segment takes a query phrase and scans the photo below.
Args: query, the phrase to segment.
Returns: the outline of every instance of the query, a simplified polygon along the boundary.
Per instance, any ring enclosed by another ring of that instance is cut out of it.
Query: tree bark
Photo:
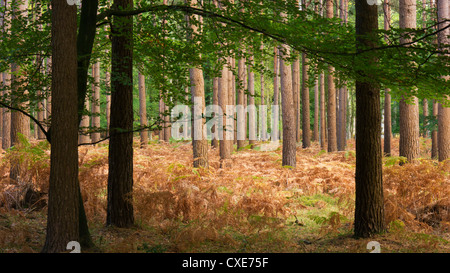
[[[140,124],[143,128],[148,126],[147,118],[146,103],[146,95],[145,76],[141,73],[139,71],[138,76],[139,100],[139,108]],[[140,131],[140,146],[141,148],[145,148],[147,146],[148,142],[148,136],[149,132],[148,129],[144,129]]]
[[[336,118],[336,91],[334,79],[334,68],[330,64],[328,67],[327,85],[328,83],[328,93],[327,116],[328,141],[328,152],[332,152],[337,151],[337,141]],[[333,0],[327,0],[326,6],[327,12],[326,10],[327,18],[333,18]]]
[[[100,139],[100,131],[99,133],[100,125],[100,63],[96,62],[98,63],[94,63],[92,69],[94,81],[93,88],[93,100],[91,105],[92,107],[92,124],[93,130],[96,130],[91,135],[92,142],[98,142]]]
[[[219,78],[215,77],[214,79],[213,77],[213,105],[219,105]],[[212,146],[213,147],[217,149],[218,147],[219,149],[219,137],[218,133],[219,131],[216,125],[213,125],[211,129],[211,133],[213,134],[213,138],[211,142]]]
[[[238,151],[244,147],[245,145],[246,134],[245,127],[246,116],[245,105],[245,83],[246,79],[245,60],[246,59],[242,58],[238,60],[238,79],[239,85],[237,97],[237,106],[239,106],[237,115],[237,124],[236,128],[238,133],[237,136],[237,149]]]
[[[384,152],[385,156],[391,156],[392,130],[391,100],[390,89],[386,87],[385,91],[384,112]],[[384,0],[383,9],[384,7],[384,30],[389,30],[390,28],[391,13],[389,0]]]
[[[78,150],[77,146],[78,130],[78,108],[76,103],[77,99],[77,50],[76,46],[77,24],[76,7],[67,5],[64,1],[52,1],[52,52],[54,60],[52,66],[52,90],[53,106],[51,159],[48,207],[47,234],[42,252],[61,252],[66,250],[67,244],[71,241],[79,241],[79,212],[80,206],[78,176]]]
[[[431,133],[432,145],[431,154],[431,158],[434,159],[438,159],[438,130],[433,130]],[[434,100],[433,105],[432,115],[436,118],[438,118],[438,115],[439,103],[436,102],[436,100]]]
[[[325,150],[326,148],[326,127],[327,129],[326,122],[326,111],[325,100],[326,102],[325,93],[325,77],[324,73],[322,73],[318,76],[320,76],[320,144],[321,150]]]
[[[399,145],[400,155],[406,157],[409,163],[418,157],[420,149],[419,144],[419,109],[418,100],[415,96],[412,100],[412,104],[408,104],[404,98],[400,102],[400,141]],[[400,4],[399,8],[400,12],[400,21],[399,19],[400,28],[409,29],[416,28],[416,0],[400,0]],[[401,39],[401,43],[405,43],[409,39]]]
[[[227,139],[227,133],[229,130],[227,123],[228,116],[226,114],[226,109],[228,104],[228,98],[229,98],[228,94],[229,90],[228,83],[228,78],[229,76],[227,64],[223,65],[221,77],[219,80],[219,105],[223,112],[224,113],[223,118],[222,129],[223,127],[222,134],[222,139],[219,141],[220,145],[220,154],[221,164],[223,161],[231,158],[231,151],[229,143],[230,139]],[[228,57],[227,60],[228,62]]]
[[[301,91],[302,111],[302,144],[303,148],[307,148],[311,146],[310,139],[310,103],[309,99],[308,72],[309,67],[306,63],[308,60],[306,54],[302,52],[302,83],[301,87],[302,93]]]
[[[300,130],[301,130],[300,108],[300,61],[298,57],[292,62],[292,88],[293,96],[294,112],[295,126],[296,138],[296,142],[300,142],[301,140],[301,134]],[[294,54],[298,55],[294,50],[293,53]]]
[[[3,120],[2,125],[3,123],[2,130],[2,149],[5,150],[10,148],[11,146],[11,133],[10,129],[11,121],[11,112],[7,109],[3,108],[2,111],[3,113],[2,118]],[[10,86],[10,74],[5,72],[4,74],[3,72],[3,82],[7,87],[7,89],[3,91],[3,95],[8,95],[9,91],[8,90],[8,86]]]
[[[117,17],[113,17],[112,34],[112,68],[111,121],[109,149],[108,195],[107,202],[107,217],[106,224],[121,227],[129,227],[134,224],[133,203],[132,190],[133,192],[133,133],[131,132],[133,127],[133,32],[133,16]],[[114,8],[133,8],[133,0],[115,0],[113,4]]]
[[[384,205],[383,194],[382,171],[381,136],[380,89],[374,83],[364,82],[357,80],[356,85],[356,168],[355,177],[356,191],[355,210],[354,233],[355,237],[361,237],[366,238],[385,231]],[[376,47],[370,40],[361,36],[369,34],[377,30],[378,26],[377,5],[370,5],[365,1],[356,1],[356,33],[357,49],[361,50],[362,46]],[[365,58],[364,62],[370,65],[376,65],[375,60]]]
[[[439,104],[438,111],[438,157],[439,161],[443,161],[450,158],[450,107],[446,107],[445,108],[443,104]],[[442,22],[446,20],[450,19],[450,9],[448,0],[437,0],[438,22]],[[444,45],[450,45],[450,40],[449,38],[450,32],[448,28],[449,22],[438,24],[438,29],[442,31],[438,35],[438,42],[440,47]],[[445,78],[447,81],[450,80],[450,75],[446,75]],[[446,96],[446,100],[450,100],[450,96]]]
[[[283,131],[282,142],[283,140],[282,149],[282,166],[289,166],[295,169],[296,165],[296,124],[294,104],[294,98],[292,83],[292,69],[287,65],[285,60],[289,54],[290,51],[287,45],[283,45],[281,50],[280,59],[281,57],[280,70],[281,96],[282,102],[282,123]]]
[[[249,91],[248,100],[248,126],[249,144],[253,148],[256,143],[257,135],[256,115],[255,94],[255,87],[254,83],[255,81],[255,77],[253,69],[253,56],[250,56],[250,61],[251,65],[248,68],[248,93]]]

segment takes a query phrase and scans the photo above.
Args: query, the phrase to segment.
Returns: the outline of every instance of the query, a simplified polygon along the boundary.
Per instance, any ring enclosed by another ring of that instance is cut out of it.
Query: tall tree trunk
[[[292,62],[292,88],[293,96],[294,112],[295,126],[296,138],[296,142],[300,142],[301,138],[301,134],[300,129],[301,131],[300,109],[300,61],[298,57]],[[292,53],[296,55],[297,57],[297,52],[293,51]]]
[[[432,145],[431,154],[431,158],[434,159],[438,159],[438,132],[437,130],[433,130],[431,133]],[[436,100],[434,100],[433,103],[432,115],[436,118],[438,118],[438,115],[439,103],[436,102]]]
[[[3,121],[2,132],[2,149],[5,150],[10,148],[11,146],[11,133],[10,129],[11,121],[11,112],[7,109],[3,108],[2,110],[3,114],[2,117]],[[6,90],[3,91],[3,95],[8,95],[9,93],[8,89],[9,89],[11,83],[10,80],[10,74],[5,72],[4,74],[3,72],[3,82],[5,86],[6,84]]]
[[[272,141],[276,141],[279,140],[279,110],[277,113],[276,109],[280,109],[277,106],[279,106],[279,56],[279,52],[278,47],[274,46],[274,73],[275,73],[273,86],[274,86],[274,92],[273,106],[276,106],[275,108],[273,107],[274,115],[271,134],[272,133],[271,137]]]
[[[238,61],[238,79],[239,85],[237,97],[237,107],[238,105],[237,112],[238,110],[237,117],[237,127],[236,125],[237,133],[237,150],[244,148],[245,144],[246,134],[245,127],[246,117],[245,119],[246,114],[245,107],[245,82],[246,80],[245,59],[241,57]]]
[[[328,74],[327,78],[328,92],[327,117],[328,141],[328,152],[332,152],[337,151],[337,144],[336,113],[336,91],[334,79],[334,68],[330,64],[328,67]],[[326,5],[326,9],[327,18],[333,18],[333,0],[327,0]]]
[[[52,52],[54,60],[52,66],[52,85],[53,111],[51,138],[52,142],[51,149],[51,160],[48,205],[47,235],[42,252],[61,252],[66,250],[67,244],[71,241],[79,241],[79,209],[78,158],[77,140],[78,136],[78,107],[76,103],[77,99],[77,50],[76,46],[77,26],[76,6],[70,6],[63,1],[52,1]]]
[[[411,162],[418,157],[419,153],[419,109],[418,100],[415,96],[412,100],[412,104],[408,104],[404,98],[400,102],[400,145],[399,143],[400,156],[403,156],[407,158],[408,162]],[[400,18],[399,20],[400,28],[407,29],[405,28],[412,29],[416,28],[416,0],[400,0],[399,4]],[[409,39],[401,39],[401,43],[409,42]]]
[[[372,83],[356,80],[356,87],[356,170],[355,177],[356,191],[355,210],[354,233],[356,237],[361,237],[366,238],[385,231],[384,205],[383,194],[382,169],[381,136],[380,92],[379,87]],[[376,31],[378,27],[377,5],[368,5],[367,1],[356,1],[356,37],[358,51],[365,46],[374,47],[376,46],[371,40],[363,37]],[[368,65],[376,65],[375,60],[366,58],[365,63]]]
[[[108,195],[107,202],[107,225],[113,225],[119,227],[129,227],[134,224],[133,203],[132,190],[133,192],[133,135],[132,131],[133,125],[133,36],[133,16],[128,16],[120,17],[114,16],[112,28],[112,68],[111,121],[109,149]],[[115,0],[113,6],[114,8],[133,9],[133,0]]]
[[[326,148],[326,128],[327,128],[326,124],[326,120],[325,91],[325,77],[324,73],[319,74],[320,80],[320,144],[321,150],[325,150]]]
[[[445,108],[443,104],[439,104],[438,111],[438,157],[439,161],[443,161],[450,158],[450,107],[446,107]],[[450,4],[448,0],[437,0],[438,22],[442,22],[450,19]],[[444,45],[450,45],[450,40],[449,38],[450,32],[448,28],[450,24],[449,24],[448,20],[446,23],[442,23],[438,25],[438,29],[442,31],[438,35],[438,42],[440,47]],[[446,75],[445,78],[447,81],[450,80],[450,75]],[[450,96],[446,96],[446,100],[450,100]]]
[[[93,116],[92,117],[92,126],[95,131],[91,135],[92,142],[95,143],[99,141],[100,139],[100,131],[99,133],[100,125],[100,63],[96,62],[98,63],[93,64],[92,70],[93,74],[94,82],[93,87],[93,92],[92,111]]]
[[[308,82],[309,78],[308,73],[309,66],[305,63],[308,61],[306,54],[302,52],[302,83],[301,87],[302,93],[301,91],[302,105],[302,145],[304,149],[310,147],[310,110],[309,89]]]
[[[251,65],[248,68],[248,93],[249,91],[248,100],[248,122],[249,140],[249,144],[253,148],[256,143],[257,135],[256,113],[255,98],[255,77],[253,69],[253,56],[250,56],[250,61]]]
[[[191,88],[191,94],[193,106],[193,127],[192,125],[193,137],[192,143],[193,145],[193,166],[197,168],[199,167],[208,168],[208,145],[206,133],[205,107],[205,87],[204,83],[203,72],[199,67],[189,68]],[[190,28],[191,28],[194,36],[200,33],[199,26],[195,24],[190,24]],[[202,17],[193,15],[194,19],[202,24]],[[191,0],[190,5],[196,8],[197,4],[197,0]],[[191,18],[188,18],[189,24]]]
[[[229,74],[227,65],[229,59],[227,57],[227,63],[223,65],[221,77],[219,80],[219,105],[223,112],[222,134],[221,138],[223,138],[219,141],[220,145],[220,156],[222,167],[225,160],[231,159],[231,151],[229,143],[230,139],[227,139],[227,133],[229,130],[227,122],[228,122],[229,118],[227,115],[226,111],[228,103],[228,98],[229,98],[228,94],[229,90],[228,85],[228,80]]]
[[[214,79],[213,77],[213,105],[219,105],[219,78],[215,77]],[[213,134],[213,138],[211,142],[212,146],[213,147],[217,149],[218,147],[219,149],[219,137],[218,133],[219,131],[216,125],[213,125],[211,129],[211,133]]]
[[[319,125],[320,121],[319,120],[319,81],[318,79],[319,75],[317,75],[315,79],[314,90],[314,118],[313,137],[313,141],[319,141]]]
[[[384,153],[387,157],[391,155],[392,122],[391,115],[391,100],[390,89],[386,87],[385,91],[384,112]],[[389,0],[384,0],[383,9],[384,7],[384,30],[389,30],[390,28],[391,13]]]
[[[284,44],[280,50],[280,59],[281,57],[280,70],[281,96],[282,102],[282,122],[283,130],[282,159],[282,166],[290,166],[294,168],[296,167],[296,124],[294,104],[294,98],[292,83],[292,69],[286,64],[285,60],[290,53],[290,49]]]
[[[146,103],[146,95],[145,76],[141,73],[139,71],[138,76],[139,100],[139,108],[140,124],[143,128],[148,126],[147,118]],[[147,146],[148,142],[148,136],[149,132],[148,129],[144,129],[140,131],[140,147],[143,148]]]

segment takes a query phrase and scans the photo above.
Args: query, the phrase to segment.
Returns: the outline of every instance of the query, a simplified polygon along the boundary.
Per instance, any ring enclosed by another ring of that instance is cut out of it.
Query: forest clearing
[[[88,252],[125,253],[177,253],[182,252],[205,253],[229,252],[234,253],[286,252],[293,253],[367,253],[367,243],[374,240],[380,243],[382,253],[450,253],[450,165],[423,157],[417,165],[408,164],[401,166],[402,157],[384,158],[383,165],[388,232],[365,240],[353,238],[352,233],[354,206],[354,176],[355,160],[353,142],[349,140],[349,150],[344,152],[326,153],[316,145],[306,149],[297,148],[298,165],[294,172],[280,166],[281,154],[280,149],[272,152],[247,149],[232,154],[233,168],[220,168],[218,150],[209,150],[210,169],[193,168],[191,163],[192,151],[191,143],[186,141],[159,144],[157,140],[153,141],[145,148],[139,148],[138,139],[135,139],[134,203],[136,211],[136,226],[129,228],[104,227],[106,210],[107,146],[103,144],[93,148],[80,147],[80,180],[86,213],[94,242],[99,249],[84,250]],[[26,189],[31,188],[38,193],[47,192],[49,177],[49,150],[44,148],[45,156],[31,149],[39,144],[30,144],[29,148],[10,156],[19,156],[27,162],[26,180],[34,183],[15,184],[9,180],[8,167],[3,153],[2,163],[0,237],[1,252],[39,252],[45,236],[45,213],[46,195],[24,201]],[[423,155],[429,154],[430,144],[423,140],[422,151]],[[398,138],[392,147],[395,154],[398,149]]]

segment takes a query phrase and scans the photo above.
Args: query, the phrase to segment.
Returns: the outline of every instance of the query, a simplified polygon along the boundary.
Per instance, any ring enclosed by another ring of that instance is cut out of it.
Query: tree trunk
[[[93,64],[92,70],[94,79],[93,89],[94,93],[93,92],[92,111],[92,124],[93,130],[96,130],[91,135],[92,142],[95,143],[99,141],[100,139],[100,131],[99,133],[100,127],[100,63],[96,62],[98,63]]]
[[[282,122],[283,130],[282,159],[282,166],[289,166],[295,169],[296,165],[296,124],[294,104],[294,98],[292,83],[292,69],[286,63],[284,59],[289,55],[289,47],[284,44],[280,50],[281,55],[280,72],[281,93],[282,105]]]
[[[392,121],[391,116],[391,100],[390,89],[386,87],[385,91],[384,114],[384,152],[385,156],[391,156]],[[389,30],[390,28],[391,13],[389,0],[384,0],[383,9],[384,7],[384,30]]]
[[[214,79],[213,77],[213,105],[219,105],[219,78],[215,77]],[[213,138],[211,142],[212,146],[213,147],[217,149],[218,147],[219,149],[219,137],[218,133],[219,131],[216,125],[213,125],[211,129],[211,133],[213,134]]]
[[[245,74],[246,76],[245,65],[245,59],[241,58],[238,62],[238,79],[239,85],[237,97],[237,107],[238,105],[237,112],[238,110],[237,117],[237,127],[236,125],[237,133],[237,149],[238,151],[244,147],[245,145],[246,134],[245,127],[246,117],[245,119],[246,114],[245,107],[245,84],[246,79]]]
[[[419,110],[418,99],[415,97],[411,99],[413,104],[407,104],[405,99],[400,100],[400,145],[399,143],[400,156],[403,156],[407,158],[408,162],[411,162],[419,156]],[[400,28],[409,29],[416,28],[416,0],[400,0],[400,7],[399,5],[400,17],[399,22]],[[401,39],[401,44],[410,41],[407,39]]]
[[[362,82],[357,79],[356,84],[356,170],[355,177],[356,191],[355,210],[354,233],[355,237],[361,237],[366,238],[385,231],[384,205],[383,194],[382,171],[381,134],[380,92],[379,87],[372,83]],[[357,47],[360,51],[362,46],[376,47],[376,45],[368,39],[361,36],[373,33],[378,28],[377,9],[377,5],[370,5],[365,1],[356,1],[356,23]],[[367,65],[376,65],[373,59],[364,60]]]
[[[250,56],[250,61],[251,65],[248,68],[248,93],[249,91],[248,100],[248,126],[249,144],[253,148],[256,143],[257,135],[256,115],[255,96],[255,84],[254,86],[255,77],[253,69],[253,56]]]
[[[302,144],[304,149],[310,147],[310,106],[309,95],[308,76],[308,72],[309,66],[305,63],[308,61],[305,53],[302,53],[302,86],[301,90],[302,90],[301,94],[302,100]]]
[[[439,161],[443,161],[450,158],[450,107],[445,107],[441,104],[439,104],[438,113],[438,157]],[[448,0],[437,0],[438,22],[442,22],[450,19],[450,9]],[[439,46],[444,45],[450,45],[450,40],[449,38],[450,32],[448,28],[450,24],[447,22],[438,25],[438,29],[442,31],[438,35],[438,40]],[[450,75],[446,75],[445,78],[447,81],[450,80]],[[446,100],[450,100],[450,96],[446,96]]]
[[[432,145],[431,154],[431,158],[434,159],[438,159],[438,132],[437,130],[433,130],[431,133]],[[439,103],[436,102],[436,100],[434,100],[433,105],[432,115],[436,118],[438,118],[438,115]]]
[[[319,122],[320,124],[319,117],[319,81],[317,77],[319,77],[319,75],[316,75],[316,77],[314,87],[314,118],[313,137],[313,141],[319,141]]]
[[[301,138],[301,134],[300,131],[301,127],[300,122],[301,124],[300,117],[300,62],[298,56],[292,63],[292,88],[293,96],[294,112],[295,126],[296,138],[296,142],[300,142]],[[294,54],[298,55],[294,50],[293,53]]]
[[[3,114],[2,117],[3,121],[2,132],[2,149],[5,150],[10,148],[11,146],[11,133],[10,129],[11,121],[11,113],[9,109],[3,108],[2,110]],[[10,74],[5,72],[4,74],[3,72],[3,82],[7,87],[7,89],[3,91],[3,95],[7,95],[9,94],[8,87],[11,84],[10,79]]]
[[[142,73],[138,73],[138,77],[139,99],[139,108],[140,124],[143,128],[148,126],[147,118],[146,103],[146,94],[145,77]],[[148,129],[144,129],[140,131],[140,147],[143,148],[147,146],[148,142],[148,136],[149,132]]]
[[[77,50],[76,46],[77,26],[76,6],[70,6],[63,1],[52,1],[52,52],[54,60],[52,66],[52,85],[53,111],[51,138],[52,142],[51,149],[51,161],[48,206],[47,235],[42,252],[61,252],[66,250],[67,244],[71,241],[79,241],[79,209],[78,158],[77,140],[78,136],[78,107],[76,103],[77,99]]]
[[[321,150],[325,150],[326,148],[326,127],[327,129],[326,122],[326,111],[325,100],[326,102],[325,93],[325,77],[324,73],[322,73],[318,76],[320,76],[320,144]]]
[[[223,65],[221,77],[219,80],[219,105],[223,112],[222,134],[221,138],[223,138],[219,141],[220,145],[220,156],[222,167],[223,165],[223,161],[231,158],[231,150],[229,146],[229,139],[227,139],[227,133],[229,130],[227,122],[228,122],[229,118],[226,113],[227,105],[229,104],[228,101],[229,96],[228,95],[229,90],[228,85],[228,79],[229,75],[228,70],[227,63]]]
[[[337,134],[336,125],[336,91],[334,79],[334,68],[330,64],[328,67],[327,85],[328,83],[328,93],[327,116],[328,141],[328,152],[332,152],[337,151],[337,137],[336,132]],[[327,0],[326,6],[327,10],[327,18],[333,18],[333,0]]]
[[[274,72],[275,74],[273,87],[274,85],[274,94],[273,105],[275,106],[279,106],[279,60],[278,55],[279,57],[279,52],[278,47],[274,47]],[[274,115],[272,127],[272,137],[271,135],[272,141],[276,141],[279,140],[279,115],[275,110]]]
[[[133,189],[133,135],[132,131],[133,125],[133,36],[133,16],[120,17],[114,16],[112,28],[112,68],[111,121],[109,151],[108,191],[107,206],[107,219],[106,224],[121,227],[129,227],[134,224],[133,203],[132,193]],[[114,8],[121,8],[128,9],[133,8],[133,0],[115,0],[113,4]]]

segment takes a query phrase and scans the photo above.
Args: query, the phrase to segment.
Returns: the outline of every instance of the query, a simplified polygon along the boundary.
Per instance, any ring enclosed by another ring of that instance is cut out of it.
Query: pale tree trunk
[[[203,71],[199,68],[189,68],[191,88],[191,95],[193,106],[192,116],[193,120],[192,126],[193,136],[192,142],[193,146],[193,166],[196,168],[201,167],[208,168],[208,145],[206,133],[205,106],[205,88],[203,75]],[[190,27],[195,35],[200,33],[199,26],[194,24],[190,24]],[[202,17],[194,15],[189,19],[194,18],[202,24]],[[191,0],[190,5],[196,8],[197,4],[197,0]]]
[[[439,161],[443,161],[450,158],[450,108],[446,106],[445,108],[443,104],[439,104],[438,111],[438,157]],[[442,22],[450,19],[449,0],[437,0],[438,22]],[[440,46],[446,45],[450,45],[450,40],[449,38],[450,32],[448,28],[449,22],[438,24],[438,29],[442,31],[438,35],[438,42]],[[447,81],[450,80],[450,75],[444,77]],[[446,96],[446,100],[450,100],[450,96]]]
[[[245,60],[246,59],[242,58],[238,60],[238,79],[239,85],[237,97],[237,107],[238,105],[237,112],[238,110],[237,117],[237,124],[236,128],[238,133],[237,136],[237,150],[242,149],[245,145],[246,134],[245,129],[245,123],[246,119],[245,117],[246,113],[245,108],[245,83],[246,79]]]
[[[328,67],[328,78],[327,76],[328,91],[327,117],[328,141],[328,152],[332,152],[337,151],[337,138],[336,132],[337,134],[336,125],[336,91],[334,79],[334,68],[330,64]],[[327,13],[327,18],[333,18],[333,0],[327,0],[326,5]]]
[[[19,134],[21,134],[27,138],[30,136],[30,119],[26,116],[18,111],[12,111],[11,116],[11,125],[10,129],[11,135],[10,142],[11,140],[11,146],[15,146],[19,144]],[[25,94],[28,92],[24,89],[25,85],[20,86],[22,81],[24,81],[26,76],[22,74],[21,67],[17,64],[12,63],[11,66],[11,99],[14,101],[18,94]],[[10,174],[10,178],[16,180],[19,178],[21,170],[20,169],[20,162],[11,162]],[[17,10],[15,8],[13,18],[18,16],[15,14],[25,11],[27,8],[27,0],[21,4],[20,3]],[[26,107],[26,103],[17,104],[13,102],[12,106],[21,108]]]
[[[326,120],[326,116],[325,95],[325,75],[326,74],[322,73],[319,75],[320,79],[320,144],[321,150],[325,150],[326,148],[326,127],[327,129]]]
[[[432,145],[431,154],[431,158],[434,159],[438,159],[438,132],[437,130],[433,130],[431,133]],[[436,100],[433,101],[433,106],[432,115],[436,118],[438,118],[438,115],[439,103],[436,102]]]
[[[255,84],[254,86],[255,77],[253,69],[253,56],[250,56],[250,61],[251,65],[248,68],[248,93],[249,91],[248,100],[248,123],[249,139],[249,143],[253,149],[256,143],[257,135],[256,113],[255,98]]]
[[[215,77],[214,79],[213,77],[213,105],[219,106],[219,78]],[[214,147],[215,149],[219,148],[219,137],[218,133],[219,131],[216,125],[213,125],[211,129],[212,137],[213,138],[211,142],[213,148]]]
[[[386,87],[385,91],[384,112],[384,152],[385,156],[391,156],[392,121],[391,116],[391,100],[390,89]],[[390,28],[391,13],[389,0],[385,0],[383,5],[384,9],[384,30],[389,30]]]
[[[316,75],[314,87],[314,118],[313,137],[313,141],[319,141],[319,122],[320,124],[319,117],[319,86],[318,75]]]
[[[423,115],[424,119],[423,126],[424,127],[423,132],[423,137],[428,137],[427,123],[428,125],[427,119],[429,115],[429,108],[428,101],[425,97],[425,99],[423,99]],[[422,16],[422,20],[423,20],[422,24],[422,28],[426,28],[427,24],[426,25],[427,15],[427,2],[426,0],[422,0],[422,9],[423,7]]]
[[[407,158],[408,162],[411,162],[419,156],[419,110],[418,99],[414,97],[411,104],[406,103],[405,99],[400,100],[400,142],[399,146],[400,152],[400,156],[403,156]],[[416,0],[400,0],[400,21],[399,19],[400,28],[406,29],[404,28],[412,29],[416,28]],[[401,43],[409,42],[409,39],[401,39]]]
[[[145,76],[141,73],[139,71],[138,76],[139,100],[139,111],[140,123],[141,127],[147,127],[148,125],[147,119],[146,102],[146,95]],[[145,148],[147,146],[148,142],[148,129],[142,129],[140,132],[140,146],[141,148]]]
[[[51,150],[50,178],[48,200],[48,215],[45,244],[42,251],[47,253],[66,251],[67,244],[71,241],[80,241],[79,230],[79,206],[78,158],[77,137],[78,133],[77,82],[77,50],[76,45],[77,25],[76,6],[70,6],[64,1],[52,1],[52,52],[54,59],[52,73],[53,114],[51,136],[52,143]]]
[[[229,129],[227,125],[228,119],[229,119],[226,112],[228,101],[229,96],[228,95],[229,89],[228,84],[229,70],[227,66],[229,58],[226,58],[227,62],[224,65],[222,69],[221,77],[219,80],[219,91],[218,95],[219,105],[223,112],[222,134],[221,138],[223,138],[219,141],[220,145],[220,152],[221,166],[224,167],[224,161],[231,158],[231,150],[229,146],[230,141],[227,137],[227,133]]]
[[[306,64],[308,61],[306,54],[302,52],[302,84],[301,88],[302,108],[302,147],[307,148],[311,146],[310,139],[310,108],[309,91],[308,80],[309,78],[308,73],[309,65]]]
[[[267,133],[266,135],[267,129],[267,120],[266,113],[264,109],[268,108],[264,108],[265,102],[265,100],[264,75],[262,70],[260,73],[260,87],[261,85],[260,92],[260,97],[261,101],[260,106],[260,137],[261,141],[266,141],[267,139]],[[264,67],[264,61],[261,61],[261,66]],[[263,51],[263,44],[261,44],[261,51]]]
[[[93,87],[93,100],[91,104],[93,117],[92,115],[92,124],[93,130],[96,130],[91,135],[92,142],[95,143],[99,141],[100,139],[100,132],[98,132],[100,129],[100,63],[93,63],[92,72],[94,80]]]
[[[274,72],[275,74],[273,87],[274,85],[274,94],[273,105],[275,106],[279,106],[279,57],[278,59],[279,54],[278,47],[274,47]],[[274,115],[271,134],[272,141],[277,141],[279,138],[279,115],[276,111],[272,114]],[[273,111],[278,108],[273,108],[272,112]]]
[[[83,115],[82,119],[80,123],[80,127],[81,131],[79,135],[79,144],[85,143],[83,144],[89,143],[91,142],[91,138],[89,134],[85,131],[89,130],[90,123],[90,119],[88,115]],[[85,111],[89,111],[90,107],[88,106],[90,105],[89,100],[85,100]]]
[[[2,111],[3,113],[2,118],[3,120],[2,125],[2,149],[5,150],[11,147],[11,133],[10,129],[11,121],[11,113],[9,109],[3,108]],[[10,91],[9,92],[10,84],[10,74],[5,72],[4,74],[3,72],[3,82],[7,89],[3,91],[3,95],[8,95]]]
[[[348,98],[348,93],[346,83],[345,81],[342,81],[343,86],[339,88],[339,92],[338,99],[339,103],[338,108],[339,109],[338,114],[338,120],[337,139],[338,137],[337,147],[338,151],[342,151],[346,150],[346,145],[347,141],[346,136],[346,126]],[[340,5],[339,13],[340,19],[343,20],[343,24],[347,24],[347,18],[348,6],[346,0],[340,0],[339,7]]]
[[[107,69],[105,72],[105,77],[106,95],[106,115],[105,113],[107,125],[106,130],[106,136],[109,136],[110,125],[111,107],[111,98],[110,81],[111,81],[110,77],[110,73]]]

